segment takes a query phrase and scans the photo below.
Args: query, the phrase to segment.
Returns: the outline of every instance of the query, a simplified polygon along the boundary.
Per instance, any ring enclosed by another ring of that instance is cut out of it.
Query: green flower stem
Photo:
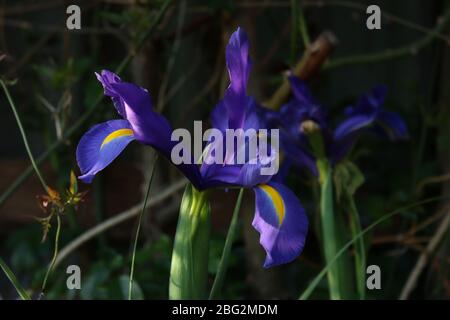
[[[228,265],[229,258],[233,242],[237,231],[238,223],[238,217],[241,205],[244,192],[244,190],[242,187],[239,192],[238,198],[234,209],[232,219],[230,225],[225,242],[225,243],[218,269],[210,294],[209,299],[216,299],[222,287]]]
[[[318,159],[317,164],[319,171],[319,175],[321,191],[320,206],[320,212],[322,232],[322,244],[324,251],[325,260],[327,264],[334,258],[337,252],[336,227],[333,203],[333,190],[332,171],[331,167],[326,159]],[[339,264],[334,264],[329,269],[327,275],[330,295],[330,299],[337,300],[342,298],[339,283],[339,277],[340,273],[339,268]]]
[[[208,271],[210,228],[210,206],[207,192],[202,192],[197,190],[189,183],[185,190],[181,204],[179,216],[173,249],[169,285],[169,299],[173,300],[186,299],[205,299]]]
[[[0,259],[0,267],[3,271],[14,287],[16,291],[22,300],[31,300],[30,296],[28,294],[24,288],[22,287],[14,274],[11,270],[1,258]]]
[[[143,204],[142,209],[139,215],[138,220],[135,237],[133,247],[131,264],[130,271],[129,281],[128,294],[128,300],[131,300],[132,298],[133,278],[134,274],[135,258],[137,247],[138,240],[141,226],[142,218],[145,212],[146,207],[152,184],[153,180],[156,163],[158,156],[156,153],[154,157],[151,171],[149,179],[148,185]]]
[[[30,148],[26,134],[22,124],[21,120],[11,96],[7,87],[4,81],[0,79],[0,84],[2,87],[12,110],[14,115],[21,134],[27,152],[33,167],[46,193],[47,193],[48,189],[47,184],[43,178],[43,177],[36,163]]]

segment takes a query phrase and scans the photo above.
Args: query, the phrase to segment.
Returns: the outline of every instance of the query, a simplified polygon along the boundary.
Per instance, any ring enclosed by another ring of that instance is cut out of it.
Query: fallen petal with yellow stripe
[[[267,268],[291,262],[299,256],[303,249],[308,229],[308,220],[304,210],[295,194],[289,189],[281,184],[271,182],[271,183],[260,185],[254,188],[255,196],[255,215],[252,224],[255,229],[260,233],[260,243],[266,251],[266,259],[263,267]]]

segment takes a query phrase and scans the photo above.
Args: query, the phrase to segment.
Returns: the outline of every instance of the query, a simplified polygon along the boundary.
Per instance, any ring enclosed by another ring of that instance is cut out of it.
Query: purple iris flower
[[[376,87],[370,92],[361,96],[355,106],[351,106],[345,109],[345,118],[334,131],[330,128],[325,110],[315,101],[306,83],[295,76],[290,75],[289,79],[293,95],[292,99],[276,112],[265,109],[259,111],[263,113],[269,127],[277,127],[281,129],[280,134],[281,146],[287,157],[287,166],[296,165],[305,167],[315,175],[319,175],[316,165],[316,159],[307,134],[308,130],[317,130],[321,133],[326,155],[332,164],[336,164],[346,156],[361,134],[368,131],[372,131],[387,136],[392,140],[406,139],[408,135],[406,124],[400,116],[393,112],[387,111],[382,108],[388,89],[384,86]],[[282,167],[281,172],[287,172],[286,167]]]
[[[203,162],[200,167],[193,161],[189,164],[175,165],[190,181],[198,189],[239,187],[252,188],[255,194],[255,215],[252,225],[260,234],[260,242],[266,252],[264,267],[269,267],[293,261],[303,250],[308,227],[308,220],[301,203],[291,190],[279,183],[271,182],[272,175],[262,175],[260,169],[274,159],[274,154],[265,155],[259,152],[256,164],[250,161],[243,164],[236,164],[226,161],[222,164]],[[153,147],[170,161],[172,148],[177,144],[171,140],[172,129],[165,117],[153,110],[151,99],[148,91],[134,84],[124,82],[116,75],[108,70],[96,75],[103,86],[105,95],[111,98],[119,114],[124,119],[108,121],[94,126],[82,137],[77,148],[77,160],[81,173],[80,179],[89,184],[96,174],[110,164],[130,142],[134,140]],[[238,28],[232,35],[226,49],[226,59],[230,80],[230,84],[221,100],[212,112],[212,126],[222,132],[228,129],[259,129],[264,127],[256,111],[258,107],[254,99],[246,94],[246,88],[251,66],[248,38],[242,29]],[[233,152],[226,155],[225,159],[234,158]],[[207,147],[219,142],[211,141]],[[246,148],[245,144],[237,148]]]

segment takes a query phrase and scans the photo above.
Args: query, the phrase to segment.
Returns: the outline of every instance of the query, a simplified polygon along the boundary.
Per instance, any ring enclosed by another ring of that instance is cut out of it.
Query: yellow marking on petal
[[[285,209],[284,202],[281,196],[277,190],[270,186],[265,184],[266,185],[262,185],[258,186],[271,198],[273,205],[274,203],[275,210],[279,220],[279,223],[280,227],[283,222],[285,215]]]
[[[101,146],[101,148],[106,144],[113,140],[114,139],[126,136],[131,136],[133,135],[133,131],[130,129],[119,129],[109,134],[104,140]]]

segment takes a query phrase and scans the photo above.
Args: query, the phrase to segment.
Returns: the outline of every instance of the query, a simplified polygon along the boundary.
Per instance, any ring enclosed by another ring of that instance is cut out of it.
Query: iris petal
[[[280,131],[281,143],[282,150],[286,153],[286,157],[296,166],[300,168],[305,168],[310,171],[313,175],[318,176],[318,172],[316,164],[316,160],[314,156],[310,152],[304,140],[300,137],[292,136],[284,131]]]
[[[170,147],[168,143],[170,140],[172,129],[166,118],[153,110],[153,107],[149,93],[144,89],[132,83],[121,82],[111,84],[111,87],[117,92],[124,104],[126,118],[130,123],[135,133],[136,138],[139,142],[153,146],[160,151],[168,152]]]
[[[225,93],[223,101],[227,111],[229,123],[229,128],[235,129],[242,128],[244,124],[247,101],[246,88],[251,66],[251,63],[249,55],[249,44],[247,36],[243,29],[238,28],[231,36],[226,49],[226,59],[230,80],[230,84]]]
[[[260,243],[266,251],[266,258],[263,266],[266,268],[290,262],[297,258],[303,250],[308,229],[308,220],[304,210],[295,194],[282,184],[271,182],[271,183],[254,187],[255,197],[255,214],[252,225],[260,234]]]
[[[129,143],[135,139],[129,122],[125,120],[112,120],[107,122],[96,125],[86,132],[79,142],[76,153],[77,161],[82,174],[79,179],[87,183],[91,183],[95,175],[95,174],[102,170],[112,162],[122,151]]]
[[[118,93],[112,88],[111,84],[121,82],[120,77],[116,74],[110,71],[106,70],[102,70],[100,74],[95,72],[97,78],[101,83],[104,89],[104,94],[112,99],[114,105],[119,114],[126,119],[125,109],[123,101]]]
[[[113,88],[119,93],[124,102],[127,119],[130,123],[133,129],[137,141],[152,146],[161,153],[170,161],[172,148],[178,143],[171,140],[172,129],[166,118],[153,110],[150,96],[147,91],[131,83],[119,83],[113,84]],[[201,182],[200,172],[192,157],[190,163],[177,165],[177,167],[194,185],[197,189],[202,189]]]
[[[224,133],[226,129],[228,129],[229,124],[228,122],[228,118],[227,116],[228,112],[225,105],[221,100],[214,108],[212,111],[210,116],[212,127],[217,129]]]
[[[311,92],[307,84],[299,78],[295,76],[291,75],[288,78],[290,82],[291,88],[292,91],[296,100],[304,107],[306,107],[314,105],[314,103]]]
[[[377,122],[388,135],[390,139],[394,140],[405,139],[408,137],[408,131],[405,123],[403,119],[397,114],[393,112],[385,111],[381,111],[377,119]]]
[[[120,78],[109,71],[103,71],[99,79],[105,90],[105,94],[111,97],[121,115],[126,119],[134,133],[134,138],[139,142],[153,147],[170,160],[172,148],[176,145],[177,141],[171,141],[172,129],[166,118],[153,110],[153,107],[150,94],[147,90],[134,84],[121,81]],[[202,183],[199,170],[193,158],[190,163],[177,165],[178,169],[193,183],[196,188],[202,189]]]
[[[134,132],[136,140],[142,143],[151,145],[161,151],[168,153],[170,146],[166,141],[170,141],[172,130],[170,125],[166,119],[161,115],[153,110],[151,97],[147,90],[131,83],[124,82],[115,74],[110,71],[103,70],[101,74],[96,76],[102,84],[106,95],[111,97],[120,115],[128,120]]]
[[[348,119],[343,121],[335,130],[334,135],[335,140],[341,140],[345,138],[349,135],[361,129],[371,125],[375,121],[376,117],[375,113],[371,114],[361,114],[349,117]]]

